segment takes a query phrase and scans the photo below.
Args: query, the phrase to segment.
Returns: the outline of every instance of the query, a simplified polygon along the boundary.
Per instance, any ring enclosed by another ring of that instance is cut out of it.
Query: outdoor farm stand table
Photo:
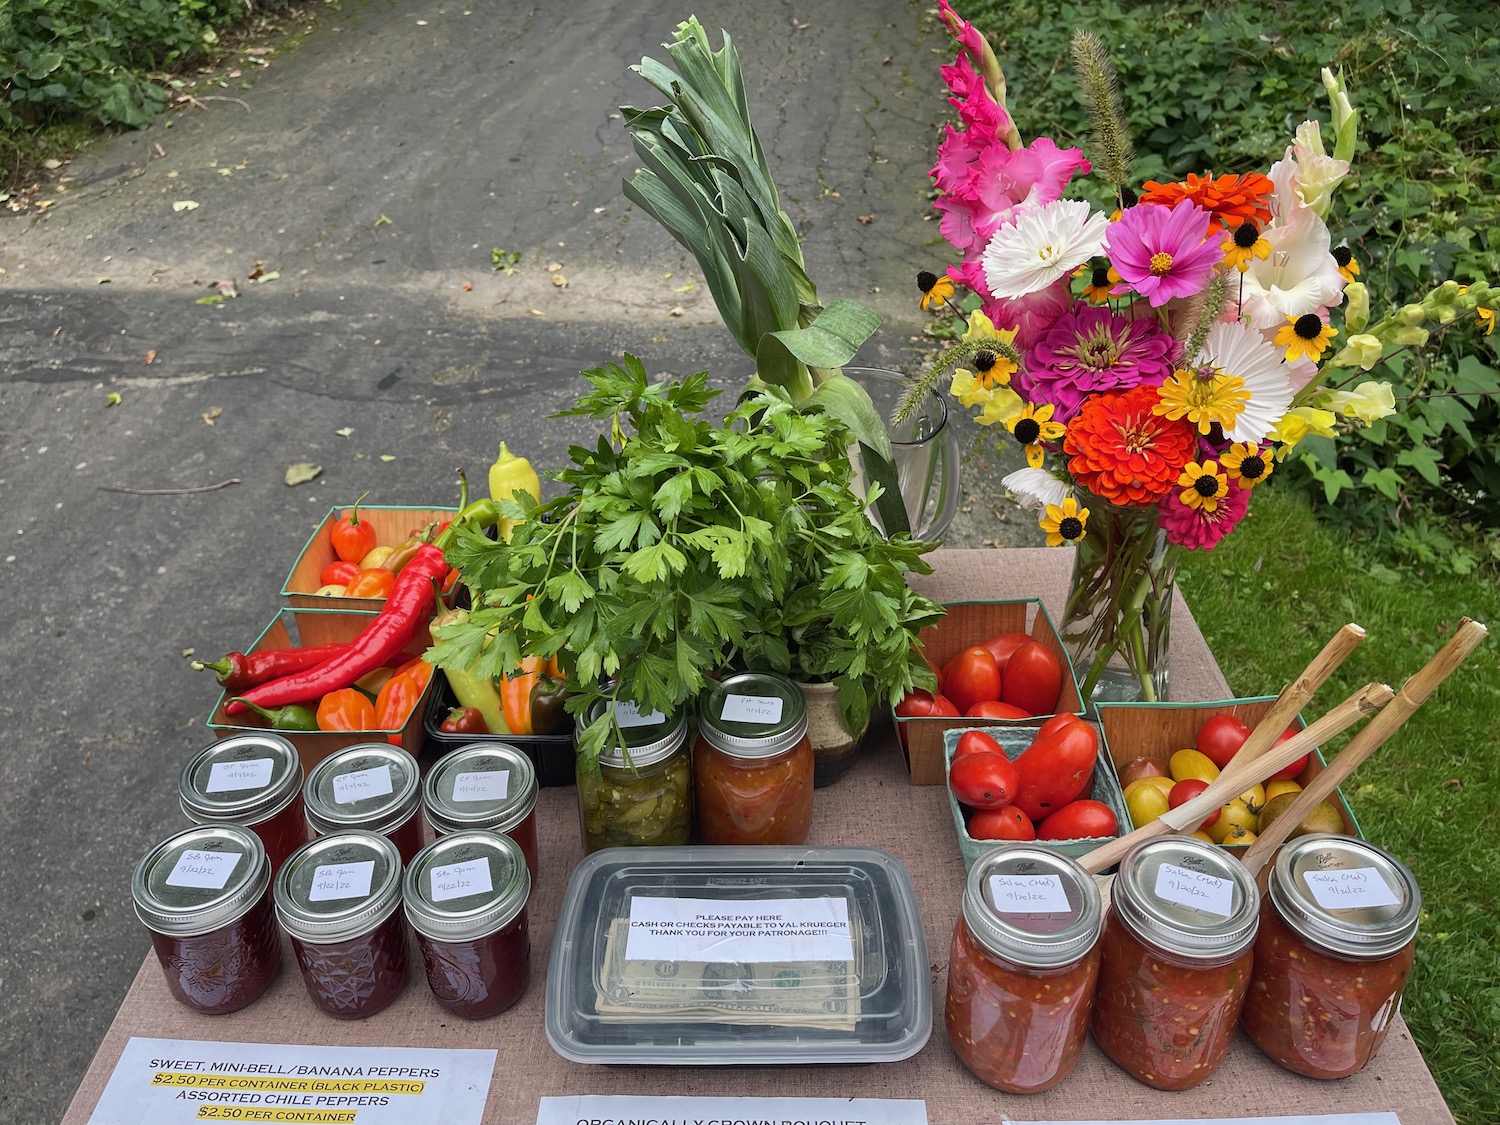
[[[155,956],[149,952],[63,1119],[63,1125],[85,1125],[129,1037],[323,1045],[495,1049],[499,1052],[483,1121],[488,1125],[528,1125],[542,1096],[597,1094],[922,1098],[933,1125],[1012,1120],[1128,1120],[1393,1111],[1404,1125],[1452,1125],[1453,1120],[1403,1020],[1398,1016],[1378,1057],[1365,1071],[1332,1084],[1301,1078],[1276,1067],[1240,1032],[1226,1061],[1205,1086],[1186,1093],[1161,1093],[1129,1079],[1090,1042],[1076,1071],[1053,1091],[1027,1098],[999,1094],[964,1071],[948,1045],[942,1016],[949,944],[966,877],[942,786],[911,786],[889,722],[874,725],[865,757],[847,777],[816,794],[812,845],[868,845],[890,850],[910,871],[924,918],[935,1016],[932,1038],[915,1057],[899,1063],[863,1066],[761,1068],[608,1068],[569,1063],[551,1049],[542,1033],[544,985],[556,917],[570,873],[583,856],[573,788],[543,789],[538,811],[541,878],[531,901],[532,977],[527,993],[515,1009],[476,1024],[449,1015],[430,997],[416,956],[411,983],[393,1006],[364,1021],[326,1018],[309,1002],[290,952],[277,982],[263,998],[236,1014],[205,1017],[171,999]],[[913,583],[938,601],[1038,596],[1059,622],[1069,575],[1070,551],[1049,549],[939,550],[934,573]],[[1228,686],[1179,595],[1171,633],[1171,692],[1175,701],[1227,698]],[[1271,692],[1281,685],[1241,685]]]

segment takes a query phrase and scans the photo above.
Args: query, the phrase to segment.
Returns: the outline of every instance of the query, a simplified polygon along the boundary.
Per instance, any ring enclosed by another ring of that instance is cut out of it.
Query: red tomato
[[[1016,650],[1024,644],[1032,642],[1033,638],[1029,634],[1021,633],[1007,633],[995,636],[984,642],[982,646],[988,650],[994,656],[1003,676],[1006,664]]]
[[[1011,803],[1016,791],[1017,768],[1004,754],[990,753],[971,753],[954,759],[949,772],[949,782],[954,795],[962,804],[979,809],[995,809]]]
[[[1043,723],[1038,732],[1037,738],[1051,735],[1065,727],[1075,723],[1079,723],[1083,721],[1078,715],[1071,713],[1063,713],[1054,716]]]
[[[1113,811],[1106,805],[1097,801],[1084,799],[1072,801],[1047,817],[1036,826],[1036,839],[1041,840],[1066,840],[1096,838],[1114,838],[1118,833],[1118,821]]]
[[[1310,753],[1301,757],[1286,767],[1271,775],[1266,781],[1296,778],[1306,766],[1312,753]],[[1273,746],[1278,746],[1300,732],[1299,728],[1294,725],[1289,727],[1278,737]]]
[[[1169,808],[1175,809],[1200,794],[1208,788],[1208,783],[1198,779],[1190,779],[1176,783],[1168,793]],[[1218,821],[1222,810],[1218,808],[1198,826],[1202,829],[1206,829]]]
[[[1199,731],[1195,746],[1221,769],[1226,767],[1251,733],[1251,729],[1234,716],[1221,713],[1210,717]]]
[[[966,713],[966,717],[972,717],[998,719],[1025,719],[1034,717],[1028,712],[1013,705],[996,701],[982,701],[972,706]]]
[[[1034,715],[1050,715],[1056,711],[1061,690],[1063,675],[1061,663],[1053,652],[1037,642],[1032,641],[1018,647],[1007,662],[1003,688],[999,696],[1000,700],[1022,708]]]
[[[942,691],[961,712],[967,712],[974,704],[984,701],[995,701],[1001,698],[1001,676],[995,659],[984,647],[976,646],[963,650],[953,657],[942,671]]]
[[[895,714],[900,718],[931,717],[959,717],[959,710],[947,699],[941,695],[934,696],[925,690],[915,689],[904,696],[895,706]],[[907,746],[907,737],[906,724],[898,722],[896,726],[903,746]]]
[[[332,563],[325,567],[320,573],[319,579],[320,585],[342,585],[347,586],[359,573],[360,569],[356,562],[349,562],[340,560]]]
[[[966,731],[960,737],[955,747],[954,760],[966,755],[977,753],[993,753],[1003,755],[1003,750],[995,739],[988,734],[978,731]]]
[[[1082,795],[1089,789],[1098,751],[1098,739],[1093,728],[1085,723],[1066,724],[1050,736],[1039,736],[1017,760],[1018,786],[1014,803],[1036,823]]]
[[[1036,839],[1036,831],[1030,819],[1012,804],[998,809],[978,811],[970,818],[966,827],[970,838],[977,840],[1003,840],[1028,841]]]

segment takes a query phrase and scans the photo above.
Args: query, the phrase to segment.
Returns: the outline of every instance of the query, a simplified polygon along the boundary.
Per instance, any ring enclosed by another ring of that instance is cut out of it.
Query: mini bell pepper
[[[392,572],[378,566],[361,570],[356,578],[346,586],[344,596],[366,598],[384,598],[388,597],[394,585],[396,575]]]
[[[519,735],[554,735],[567,733],[571,728],[571,720],[563,708],[568,692],[566,682],[546,674],[545,661],[536,657],[524,657],[519,672],[500,683],[499,688],[506,721],[512,733]]]
[[[510,452],[505,442],[501,442],[497,459],[489,471],[489,487],[491,499],[498,503],[514,500],[514,492],[521,491],[527,493],[535,501],[539,501],[541,488],[539,477],[527,459],[517,457]],[[514,528],[520,521],[501,517],[499,521],[499,532],[503,541],[509,542]]]
[[[292,704],[276,708],[263,708],[242,699],[235,699],[230,702],[242,703],[256,714],[268,721],[272,729],[286,731],[315,731],[320,729],[316,716],[312,710],[304,706]]]
[[[530,735],[534,733],[531,722],[530,705],[531,690],[538,680],[544,661],[535,657],[523,657],[519,670],[503,680],[498,685],[506,723],[511,733],[519,735]]]
[[[394,548],[382,545],[374,547],[358,561],[359,569],[364,570],[381,567],[393,552]]]
[[[564,707],[569,693],[566,681],[543,673],[531,688],[530,699],[531,720],[533,733],[537,735],[559,735],[569,733],[572,728],[572,719]]]
[[[370,493],[366,492],[357,499],[349,515],[341,517],[330,530],[330,544],[339,560],[358,563],[376,546],[376,532],[368,522],[359,520],[358,504]]]
[[[359,573],[359,567],[356,562],[346,562],[341,560],[324,567],[319,576],[320,585],[326,586],[333,585],[346,585],[354,579]]]
[[[354,688],[344,688],[325,694],[319,701],[316,716],[317,729],[325,731],[365,731],[379,729],[376,725],[376,710],[366,695]]]
[[[374,729],[391,732],[399,732],[414,711],[425,690],[425,685],[412,676],[397,672],[380,691],[374,707]],[[391,734],[389,740],[399,745],[399,734]]]
[[[450,709],[448,715],[438,727],[441,732],[449,734],[471,734],[486,735],[490,732],[480,711],[472,707],[456,707]]]

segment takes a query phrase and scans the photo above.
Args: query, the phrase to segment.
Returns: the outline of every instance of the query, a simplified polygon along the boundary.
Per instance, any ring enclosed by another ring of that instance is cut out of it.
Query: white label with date
[[[1173,865],[1163,863],[1158,872],[1155,891],[1158,898],[1222,917],[1229,917],[1233,912],[1233,898],[1234,884],[1231,880]]]
[[[626,958],[658,961],[760,963],[784,961],[853,961],[854,954],[846,899],[830,897],[744,901],[731,901],[676,898],[634,897],[631,902],[630,925],[626,948]]]
[[[335,803],[349,803],[380,796],[392,794],[393,789],[389,764],[336,776],[331,780]]]
[[[493,800],[505,800],[508,796],[508,785],[509,771],[480,771],[456,774],[451,798],[455,802],[473,802]]]
[[[664,714],[654,709],[648,712],[641,712],[638,705],[632,701],[619,701],[614,706],[614,713],[616,721],[621,728],[627,728],[656,725],[664,723],[666,718]]]
[[[168,886],[216,890],[223,889],[231,876],[243,854],[239,852],[222,852],[194,850],[190,849],[183,853],[165,881]]]
[[[1391,906],[1399,905],[1399,901],[1385,880],[1374,867],[1307,871],[1304,876],[1317,903],[1326,910],[1339,910]]]
[[[486,857],[479,859],[433,868],[431,872],[431,897],[435,903],[493,891],[489,861]]]
[[[722,720],[728,722],[738,722],[759,725],[770,725],[781,721],[785,701],[779,697],[766,697],[731,694],[726,696],[721,716]]]
[[[367,897],[370,892],[374,860],[337,864],[320,865],[315,868],[308,900],[315,902]]]
[[[1051,874],[1035,875],[998,874],[990,876],[989,883],[992,898],[999,914],[1031,914],[1068,912],[1070,908],[1066,892],[1059,877]]]
[[[204,790],[208,793],[216,793],[266,788],[272,780],[274,762],[270,757],[250,760],[215,762],[211,767],[210,774]]]

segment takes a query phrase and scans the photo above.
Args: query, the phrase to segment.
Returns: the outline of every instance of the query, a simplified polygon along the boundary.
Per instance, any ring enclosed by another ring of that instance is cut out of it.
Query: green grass
[[[1404,1015],[1448,1103],[1461,1125],[1493,1125],[1500,1117],[1493,1059],[1500,1055],[1500,712],[1500,638],[1492,638],[1342,787],[1369,839],[1404,860],[1417,876],[1425,898],[1416,967],[1403,1004]],[[1297,674],[1341,624],[1354,620],[1370,635],[1307,710],[1314,716],[1371,679],[1397,686],[1440,648],[1462,615],[1500,626],[1500,583],[1492,573],[1465,577],[1414,573],[1373,563],[1369,548],[1319,523],[1301,496],[1272,485],[1258,490],[1249,516],[1213,553],[1191,555],[1181,570],[1180,585],[1232,688],[1239,695],[1272,694]]]

